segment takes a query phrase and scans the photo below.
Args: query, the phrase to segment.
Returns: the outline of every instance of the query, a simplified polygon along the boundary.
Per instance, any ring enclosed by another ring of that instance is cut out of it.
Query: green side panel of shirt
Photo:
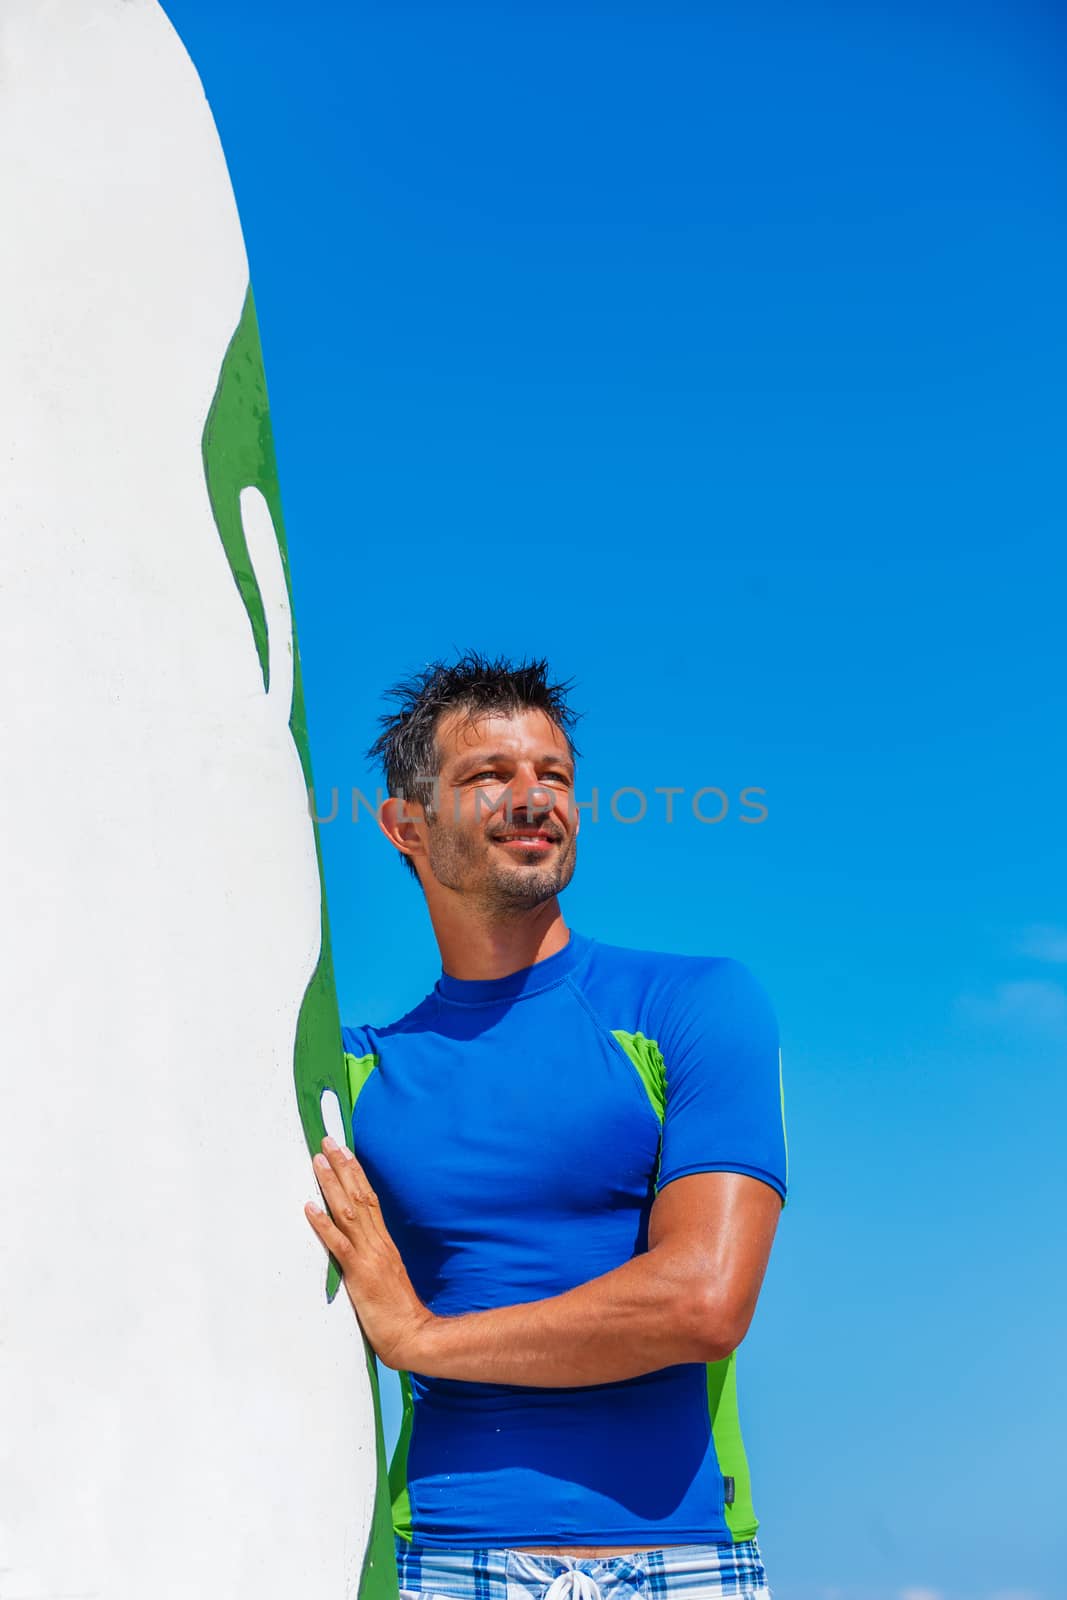
[[[656,1041],[648,1039],[641,1033],[629,1033],[623,1030],[612,1030],[612,1034],[632,1063],[643,1086],[653,1111],[661,1127],[664,1120],[666,1101],[666,1083],[665,1066],[662,1054]],[[657,1160],[656,1184],[658,1188],[659,1164]]]
[[[378,1062],[378,1056],[372,1053],[358,1058],[346,1052],[344,1056],[344,1061],[351,1101],[354,1109],[358,1097]],[[348,1130],[350,1136],[352,1130]]]
[[[709,1420],[720,1470],[724,1477],[733,1479],[733,1501],[724,1507],[725,1519],[735,1542],[753,1537],[759,1525],[752,1504],[749,1470],[741,1434],[736,1392],[735,1351],[728,1358],[706,1365]],[[653,1109],[662,1127],[666,1103],[666,1067],[658,1043],[639,1033],[631,1034],[621,1030],[611,1031],[635,1067]],[[784,1130],[784,1099],[782,1095],[781,1056],[779,1051],[779,1081]]]
[[[788,1165],[789,1161],[784,1100],[784,1087],[782,1063],[782,1052],[779,1048],[778,1058],[779,1066],[779,1080],[780,1102],[785,1160],[785,1182],[788,1190]],[[783,1200],[783,1210],[788,1201]]]
[[[413,1401],[409,1373],[399,1372],[403,1405],[401,1427],[393,1457],[389,1469],[389,1488],[392,1506],[392,1520],[395,1534],[409,1542],[413,1539],[411,1502],[407,1474],[407,1464],[413,1424]]]
[[[708,1407],[716,1453],[720,1469],[725,1478],[733,1478],[733,1502],[724,1507],[725,1519],[735,1542],[753,1538],[759,1525],[752,1502],[749,1469],[741,1433],[736,1392],[736,1350],[727,1357],[706,1367]]]

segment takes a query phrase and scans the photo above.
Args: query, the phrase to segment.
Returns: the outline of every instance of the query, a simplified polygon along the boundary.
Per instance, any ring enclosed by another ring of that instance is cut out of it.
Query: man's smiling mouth
[[[525,832],[516,832],[494,837],[494,842],[506,845],[548,848],[548,846],[559,842],[556,836],[540,830],[533,830]]]

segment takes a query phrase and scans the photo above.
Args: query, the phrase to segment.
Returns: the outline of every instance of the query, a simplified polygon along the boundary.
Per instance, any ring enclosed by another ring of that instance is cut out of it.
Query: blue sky
[[[792,1189],[756,1321],[740,1355],[741,1405],[775,1600],[1053,1600],[1067,1594],[1062,1136],[1067,1105],[1067,969],[1063,442],[1067,425],[1067,41],[1054,7],[609,4],[280,4],[275,0],[169,0],[214,105],[243,216],[259,307],[285,502],[318,792],[341,791],[341,817],[322,829],[342,1013],[348,1022],[391,1020],[424,994],[440,968],[420,895],[367,817],[344,821],[352,789],[375,790],[364,759],[389,682],[458,647],[547,656],[581,712],[579,791],[602,796],[563,904],[569,923],[608,942],[741,957],[771,991],[782,1027]],[[625,785],[650,797],[641,823],[615,822],[609,796]],[[690,797],[714,785],[731,799],[722,823],[697,822]],[[740,822],[742,787],[765,789],[766,821]],[[685,789],[671,824],[655,788]]]

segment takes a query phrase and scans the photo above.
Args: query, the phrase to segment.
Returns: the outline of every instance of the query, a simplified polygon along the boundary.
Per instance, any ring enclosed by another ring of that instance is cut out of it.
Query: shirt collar
[[[570,929],[568,943],[552,955],[501,977],[490,979],[459,979],[442,970],[434,991],[440,999],[457,1004],[482,1004],[513,999],[542,991],[559,982],[577,966],[596,941]]]

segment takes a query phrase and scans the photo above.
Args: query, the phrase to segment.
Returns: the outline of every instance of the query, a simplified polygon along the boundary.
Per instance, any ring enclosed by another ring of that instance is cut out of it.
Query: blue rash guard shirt
[[[607,945],[571,930],[568,944],[549,958],[495,980],[460,980],[443,972],[430,995],[392,1026],[342,1029],[353,1102],[353,1143],[418,1295],[433,1312],[445,1316],[540,1300],[584,1284],[646,1250],[649,1213],[658,1189],[687,1174],[723,1170],[748,1174],[786,1195],[786,1152],[778,1027],[768,996],[746,967],[734,959],[664,954]],[[757,1528],[736,1407],[734,1355],[719,1362],[674,1364],[625,1381],[557,1388],[460,1381],[401,1373],[405,1417],[389,1471],[395,1533],[401,1538],[451,1548],[706,1543],[750,1538]]]

